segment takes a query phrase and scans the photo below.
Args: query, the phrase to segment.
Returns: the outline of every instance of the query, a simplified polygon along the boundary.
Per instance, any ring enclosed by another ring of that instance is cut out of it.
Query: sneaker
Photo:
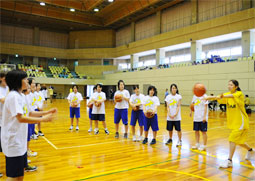
[[[119,138],[119,133],[117,131],[115,134],[115,138]]]
[[[192,149],[199,149],[200,145],[199,143],[195,143],[197,144],[194,146],[192,146]]]
[[[149,144],[152,145],[156,144],[156,139],[152,139],[151,143]]]
[[[177,147],[182,146],[182,140],[179,140],[177,143],[176,147],[177,145]]]
[[[27,156],[29,157],[33,157],[37,156],[37,152],[34,152],[30,150],[27,152]]]
[[[124,133],[124,138],[127,139],[128,138],[128,134],[126,133]]]
[[[77,125],[76,127],[76,131],[79,131],[79,127]]]
[[[138,141],[143,141],[143,137],[141,136],[139,136]]]
[[[134,135],[132,140],[135,142],[137,141],[136,136]]]
[[[31,160],[27,160],[27,163],[31,163]]]
[[[172,144],[172,139],[170,139],[164,144],[169,145],[167,144]]]
[[[206,150],[206,146],[205,145],[201,145],[199,148],[199,151],[205,151]]]
[[[73,125],[71,125],[69,129],[70,130],[74,129],[73,128]]]
[[[39,130],[38,135],[40,136],[44,136],[44,135],[41,130],[40,132]]]
[[[31,139],[36,140],[38,139],[38,136],[35,134],[34,133],[31,137]]]
[[[2,175],[4,174],[0,173],[0,178],[4,176]]]
[[[99,134],[99,129],[94,129],[94,133],[95,135]]]
[[[233,167],[232,162],[233,161],[227,160],[223,162],[222,162],[219,167],[220,168],[226,168]]]
[[[25,172],[32,172],[37,170],[37,167],[36,166],[32,166],[28,165],[29,166],[25,167]]]
[[[89,133],[92,132],[92,128],[91,127],[88,131]]]
[[[148,138],[146,138],[143,140],[143,144],[147,144],[148,140]]]
[[[253,149],[252,151],[248,151],[245,157],[245,160],[251,160],[252,155],[255,153],[255,151]]]
[[[105,132],[108,136],[109,134],[109,133],[108,129],[105,129]]]

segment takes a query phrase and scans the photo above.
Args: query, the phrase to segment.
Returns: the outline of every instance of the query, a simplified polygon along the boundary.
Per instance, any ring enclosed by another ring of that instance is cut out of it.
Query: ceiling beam
[[[0,8],[3,9],[12,11],[17,12],[45,17],[52,18],[60,20],[63,20],[85,24],[93,25],[102,27],[103,25],[102,21],[97,17],[90,15],[83,14],[76,12],[71,12],[63,10],[61,10],[57,8],[42,6],[38,5],[34,5],[27,3],[18,2],[10,1],[1,1]]]
[[[82,0],[84,3],[87,11],[89,11],[95,8],[105,0]]]

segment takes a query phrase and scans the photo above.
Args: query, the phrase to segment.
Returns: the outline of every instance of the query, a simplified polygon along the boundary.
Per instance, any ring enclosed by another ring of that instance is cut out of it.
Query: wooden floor
[[[29,173],[25,173],[25,180],[31,181],[38,180],[142,180],[217,180],[221,179],[228,180],[255,180],[255,160],[249,161],[244,160],[246,151],[239,147],[237,149],[233,161],[233,168],[223,169],[218,168],[219,163],[227,157],[228,153],[228,139],[229,131],[226,127],[226,117],[225,113],[217,112],[210,112],[208,124],[208,146],[206,152],[192,151],[191,147],[194,143],[193,121],[189,116],[189,108],[182,105],[182,117],[183,145],[180,149],[176,147],[177,137],[176,132],[174,132],[173,145],[167,146],[163,143],[168,139],[168,133],[166,130],[166,110],[163,104],[161,105],[158,112],[159,120],[159,129],[157,140],[157,144],[153,146],[148,145],[144,145],[139,142],[132,142],[131,136],[126,141],[123,137],[123,127],[121,130],[121,136],[118,140],[114,138],[113,108],[113,102],[107,102],[106,107],[106,122],[111,135],[106,135],[100,123],[100,132],[98,136],[87,132],[89,123],[85,100],[81,105],[80,132],[68,130],[70,125],[68,104],[66,100],[55,100],[52,104],[48,103],[48,108],[53,107],[57,107],[59,111],[58,119],[51,123],[46,123],[42,125],[42,130],[45,134],[45,137],[41,137],[37,140],[31,140],[31,149],[38,152],[38,156],[30,158],[32,165],[38,166],[38,171]],[[250,126],[248,142],[255,149],[255,115],[250,115]],[[5,173],[5,162],[3,154],[0,154],[0,172]],[[152,135],[150,131],[150,140]],[[2,179],[6,179],[5,175]]]

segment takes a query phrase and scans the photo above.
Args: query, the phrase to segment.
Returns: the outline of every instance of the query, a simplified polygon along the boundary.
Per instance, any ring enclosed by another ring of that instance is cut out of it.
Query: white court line
[[[51,146],[57,150],[59,149],[53,144],[53,143],[49,141],[46,137],[42,136],[42,138],[48,142]]]
[[[94,144],[82,145],[75,146],[67,147],[56,148],[59,149],[69,149],[73,148],[86,147],[98,145],[111,143],[118,142],[125,142],[123,141],[113,141],[109,142],[97,143]]]

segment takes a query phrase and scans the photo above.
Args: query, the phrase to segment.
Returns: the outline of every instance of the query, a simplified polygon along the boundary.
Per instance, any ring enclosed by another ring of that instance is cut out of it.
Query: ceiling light
[[[97,12],[100,10],[97,8],[95,8],[94,11]]]
[[[18,57],[20,55],[16,54],[15,57]]]
[[[55,56],[53,59],[54,60],[56,60]]]
[[[45,6],[45,3],[44,2],[40,2],[41,7],[42,6]]]
[[[115,0],[108,0],[108,2],[113,2]]]
[[[75,9],[73,8],[70,9],[71,12],[75,12]]]

